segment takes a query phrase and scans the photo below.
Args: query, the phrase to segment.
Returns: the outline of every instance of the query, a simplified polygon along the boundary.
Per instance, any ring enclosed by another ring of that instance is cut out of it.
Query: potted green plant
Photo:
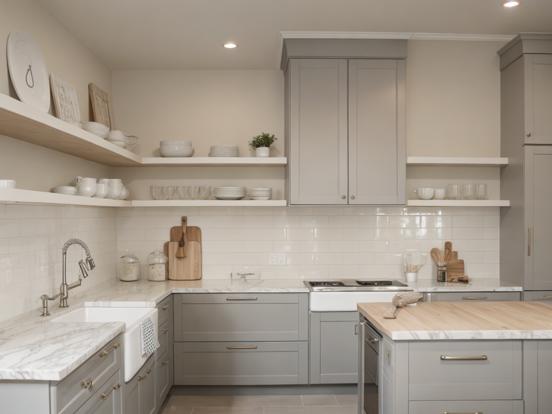
[[[271,134],[263,132],[263,133],[257,136],[253,137],[250,142],[250,146],[255,149],[255,153],[257,157],[270,157],[270,147],[277,139],[274,134]]]

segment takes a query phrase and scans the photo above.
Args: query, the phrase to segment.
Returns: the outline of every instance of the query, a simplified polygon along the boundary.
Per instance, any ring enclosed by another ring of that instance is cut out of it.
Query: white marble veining
[[[34,311],[0,324],[0,380],[41,380],[60,381],[115,337],[123,332],[124,324],[119,322],[109,323],[69,323],[51,322],[53,318],[65,312],[73,310],[81,306],[136,307],[154,307],[171,293],[304,293],[309,291],[301,280],[257,280],[245,282],[234,282],[228,280],[218,280],[150,282],[146,281],[131,283],[114,281],[70,298],[70,308],[62,310],[55,305],[51,305],[51,317],[42,318]]]
[[[433,280],[418,280],[418,283],[409,284],[414,290],[421,293],[444,292],[519,292],[523,291],[523,287],[501,282],[500,279],[494,278],[483,278],[481,279],[472,279],[468,284],[460,283],[447,283],[437,282]]]
[[[396,341],[457,340],[525,340],[552,339],[552,304],[540,302],[513,302],[442,302],[422,303],[404,308],[399,311],[396,319],[385,319],[384,315],[389,312],[390,305],[379,303],[358,305],[359,312],[382,334]]]

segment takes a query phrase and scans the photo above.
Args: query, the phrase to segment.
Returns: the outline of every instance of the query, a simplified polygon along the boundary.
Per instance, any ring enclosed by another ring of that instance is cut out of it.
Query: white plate
[[[239,200],[244,198],[246,196],[242,195],[240,196],[222,195],[215,195],[215,198],[219,200]]]
[[[50,86],[47,69],[41,52],[38,46],[33,39],[28,33],[12,32],[9,35],[7,45],[7,53],[8,69],[13,86],[18,97],[21,101],[43,112],[47,113],[50,108]]]

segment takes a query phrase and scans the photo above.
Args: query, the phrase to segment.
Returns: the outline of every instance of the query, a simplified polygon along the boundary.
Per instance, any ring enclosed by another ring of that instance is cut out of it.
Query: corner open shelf
[[[412,207],[510,207],[510,200],[407,200],[407,206]]]
[[[287,163],[287,157],[269,157],[265,158],[259,157],[197,157],[175,158],[153,157],[144,157],[142,160],[142,165],[147,166],[285,166]]]
[[[76,126],[59,119],[49,114],[42,112],[6,95],[0,94],[0,135],[4,135],[89,160],[112,166],[129,166],[140,165],[141,157],[127,150],[121,148],[103,139]]]
[[[15,203],[20,204],[58,205],[90,206],[97,207],[131,207],[131,201],[104,199],[72,195],[66,195],[47,192],[17,189],[5,189],[0,191],[0,203],[7,204]]]
[[[407,165],[412,166],[457,166],[502,167],[506,166],[509,162],[508,158],[500,157],[442,157],[420,156],[409,156],[407,159]]]
[[[131,202],[133,207],[283,207],[287,206],[287,200],[135,200]]]

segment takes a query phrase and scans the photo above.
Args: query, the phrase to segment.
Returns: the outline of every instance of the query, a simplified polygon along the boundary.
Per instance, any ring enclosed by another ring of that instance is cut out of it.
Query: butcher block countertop
[[[419,304],[400,309],[397,315],[397,319],[384,319],[383,315],[389,312],[391,305],[382,303],[358,304],[358,310],[380,333],[396,341],[453,340],[525,340],[552,339],[552,304],[537,302],[434,302]]]

